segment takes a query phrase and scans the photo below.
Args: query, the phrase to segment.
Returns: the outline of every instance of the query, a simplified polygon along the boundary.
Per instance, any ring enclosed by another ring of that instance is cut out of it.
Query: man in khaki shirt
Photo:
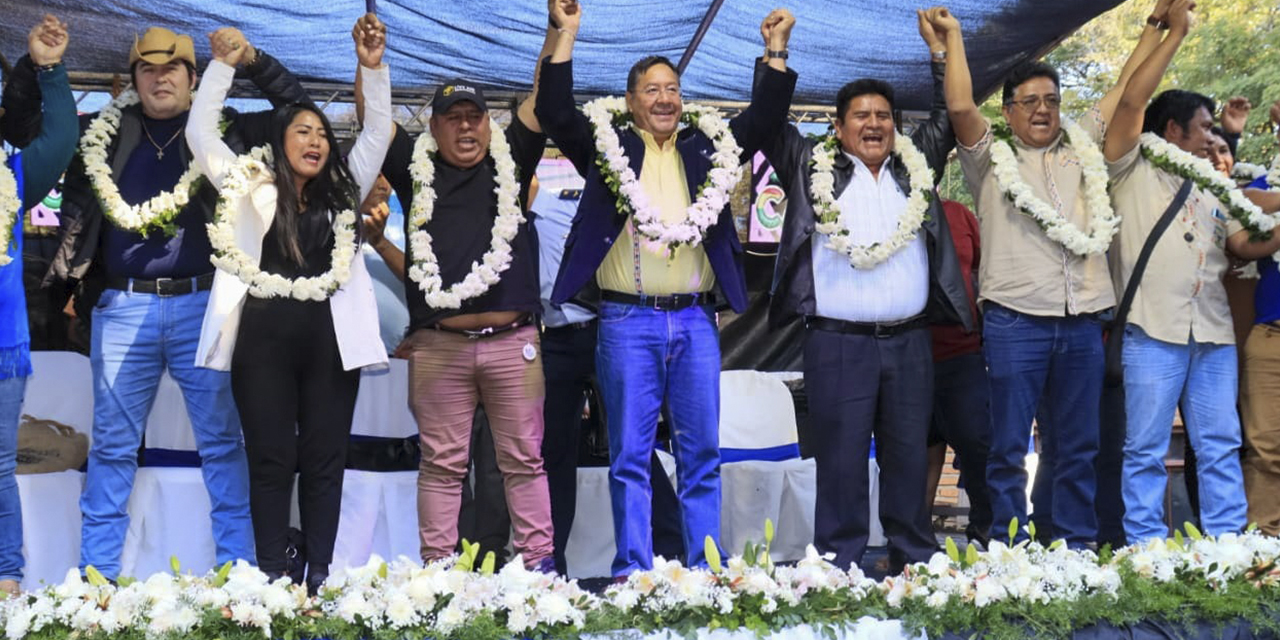
[[[1237,359],[1232,319],[1222,278],[1229,266],[1227,251],[1250,260],[1280,249],[1280,233],[1252,243],[1250,234],[1217,197],[1196,185],[1155,246],[1138,287],[1124,332],[1123,352],[1126,423],[1122,490],[1125,504],[1124,531],[1132,544],[1167,536],[1163,507],[1167,475],[1163,463],[1175,410],[1179,406],[1197,457],[1202,529],[1212,535],[1242,531],[1247,521],[1240,457],[1241,431],[1236,407]],[[1214,101],[1202,95],[1182,90],[1168,90],[1146,105],[1188,30],[1192,1],[1176,0],[1168,10],[1169,33],[1135,73],[1122,96],[1105,139],[1104,150],[1112,180],[1112,198],[1122,226],[1112,253],[1117,292],[1124,292],[1148,236],[1187,176],[1163,169],[1153,160],[1159,139],[1187,152],[1206,159],[1212,140]]]
[[[1089,233],[1095,211],[1087,205],[1081,150],[1097,142],[1128,78],[1160,39],[1155,21],[1146,26],[1115,87],[1080,123],[1079,137],[1067,138],[1059,112],[1061,101],[1057,71],[1039,62],[1016,67],[1003,86],[1004,126],[995,130],[978,111],[969,74],[947,77],[947,106],[957,140],[958,154],[980,218],[984,250],[979,276],[979,302],[983,311],[983,337],[990,387],[992,434],[986,474],[993,512],[992,537],[1003,537],[1011,520],[1027,523],[1025,458],[1030,431],[1038,406],[1043,408],[1041,434],[1054,451],[1052,482],[1053,536],[1076,548],[1094,545],[1099,533],[1094,501],[1097,483],[1094,463],[1099,451],[1099,420],[1104,364],[1101,315],[1116,303],[1105,257],[1105,242],[1090,251],[1073,250],[1049,236],[1033,218],[1011,202],[998,182],[995,145],[1009,143],[1014,178],[1039,204],[1080,233]],[[948,19],[934,23],[946,32],[948,57],[965,55],[959,25]],[[1153,12],[1162,16],[1168,1],[1160,0]]]

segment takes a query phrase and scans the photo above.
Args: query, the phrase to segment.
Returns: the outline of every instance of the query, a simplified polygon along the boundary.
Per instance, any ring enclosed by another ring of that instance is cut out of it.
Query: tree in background
[[[1197,23],[1169,67],[1160,89],[1179,88],[1199,92],[1214,98],[1219,104],[1236,95],[1247,97],[1255,107],[1248,120],[1239,150],[1241,159],[1264,165],[1277,153],[1275,137],[1270,133],[1268,108],[1280,95],[1280,3],[1231,0],[1198,0],[1195,12]],[[1129,0],[1086,24],[1046,57],[1046,61],[1058,68],[1062,77],[1065,113],[1078,113],[1097,100],[1114,82],[1151,8],[1150,0]]]

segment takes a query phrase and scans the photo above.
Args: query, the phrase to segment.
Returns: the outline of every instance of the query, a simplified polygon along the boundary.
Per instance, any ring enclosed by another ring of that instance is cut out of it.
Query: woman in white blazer
[[[232,388],[242,425],[249,464],[251,512],[259,567],[273,577],[284,575],[293,478],[299,472],[299,506],[305,543],[306,583],[314,593],[328,575],[338,523],[346,451],[362,367],[386,367],[387,355],[380,338],[372,284],[360,256],[358,205],[374,184],[392,136],[389,71],[381,62],[385,46],[385,27],[372,13],[358,20],[352,33],[364,80],[365,126],[344,164],[327,117],[312,105],[295,104],[275,110],[271,144],[239,157],[221,140],[218,117],[242,52],[211,34],[214,55],[193,104],[185,135],[199,167],[220,191],[219,207],[209,231],[217,269],[197,354],[197,365],[231,371]]]

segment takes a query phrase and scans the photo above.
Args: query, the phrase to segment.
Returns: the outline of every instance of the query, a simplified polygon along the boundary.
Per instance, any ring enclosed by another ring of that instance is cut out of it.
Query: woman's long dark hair
[[[277,207],[273,223],[281,252],[296,264],[302,267],[304,260],[299,242],[298,219],[303,210],[303,204],[299,200],[295,184],[295,174],[285,153],[284,140],[289,126],[300,112],[308,111],[317,115],[324,127],[329,144],[328,156],[320,173],[303,186],[303,198],[308,209],[337,213],[344,210],[357,208],[359,201],[359,191],[354,179],[341,156],[339,146],[329,121],[323,112],[308,104],[296,103],[277,108],[272,114],[271,145],[277,191]],[[360,225],[356,224],[358,238],[360,234]]]

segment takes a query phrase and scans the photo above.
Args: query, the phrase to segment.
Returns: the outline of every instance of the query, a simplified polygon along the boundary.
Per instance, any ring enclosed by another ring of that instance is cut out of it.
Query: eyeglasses
[[[1031,96],[1018,100],[1011,100],[1005,103],[1007,105],[1015,105],[1028,112],[1032,112],[1038,109],[1042,103],[1050,110],[1056,110],[1060,108],[1061,102],[1061,97],[1055,94],[1041,96]]]

